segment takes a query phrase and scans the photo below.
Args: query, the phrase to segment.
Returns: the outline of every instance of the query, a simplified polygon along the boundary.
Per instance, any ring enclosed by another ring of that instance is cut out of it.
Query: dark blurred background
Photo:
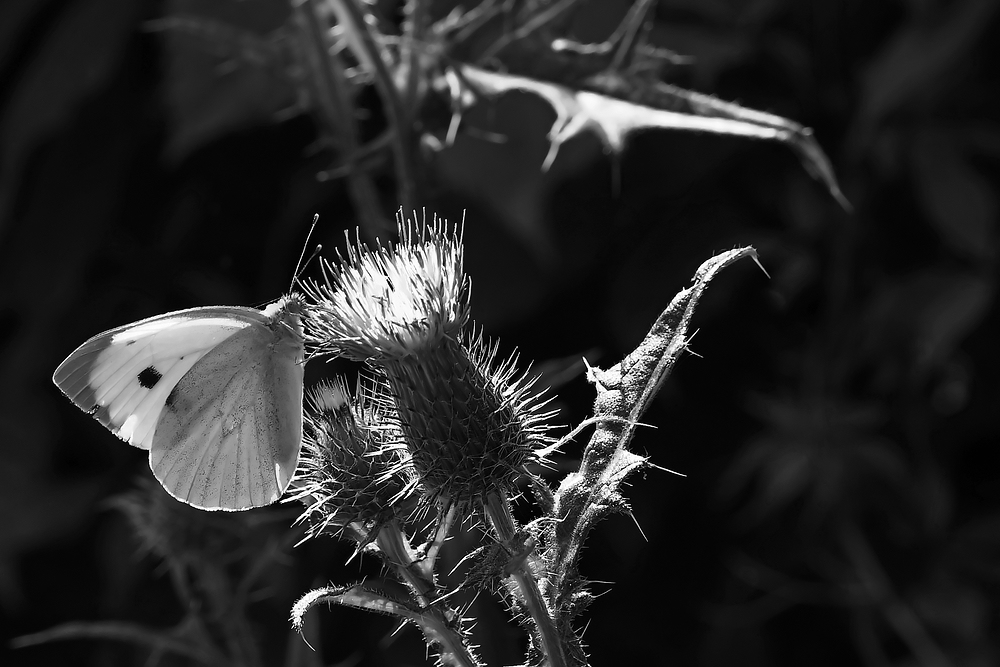
[[[650,40],[692,57],[673,82],[812,126],[855,210],[847,214],[783,145],[699,134],[648,132],[635,136],[621,156],[608,156],[592,135],[568,141],[547,173],[540,172],[554,112],[539,98],[515,92],[467,112],[464,125],[505,136],[502,144],[466,132],[428,161],[423,206],[453,221],[465,218],[466,266],[473,279],[473,312],[490,336],[547,371],[572,370],[580,357],[607,368],[631,350],[700,263],[718,251],[752,243],[771,279],[748,262],[726,269],[709,289],[695,317],[696,338],[645,418],[634,448],[683,478],[652,468],[626,488],[635,514],[607,519],[589,540],[581,566],[600,595],[585,617],[593,665],[991,665],[1000,663],[1000,376],[998,372],[997,223],[1000,168],[1000,3],[995,0],[659,0]],[[130,0],[2,0],[0,16],[0,605],[3,665],[147,665],[148,651],[121,642],[74,640],[11,651],[9,639],[73,621],[129,621],[160,629],[176,625],[184,611],[161,559],[142,550],[127,519],[107,501],[150,475],[144,454],[123,444],[69,403],[49,380],[57,363],[90,335],[143,317],[197,305],[269,303],[287,290],[313,214],[321,215],[314,241],[335,249],[359,220],[342,180],[316,180],[332,163],[309,114],[288,113],[289,95],[265,71],[241,65],[169,34],[144,29],[148,20],[179,12],[203,13],[264,34],[285,22],[289,9],[281,0],[134,2]],[[287,618],[292,602],[313,586],[379,575],[371,559],[344,565],[351,548],[326,538],[293,549],[280,539],[247,611],[267,664],[311,664],[297,654]],[[360,612],[312,611],[325,664],[426,664],[418,632]],[[521,661],[522,638],[504,622],[502,609],[482,604],[476,638],[489,665]],[[627,10],[625,2],[588,0],[572,25],[573,37],[592,42],[605,39]],[[555,404],[565,425],[587,418],[594,395],[581,374],[569,375]],[[247,530],[282,534],[297,510],[288,505],[251,512]],[[397,206],[390,168],[374,180],[386,212]],[[565,469],[580,455],[580,443],[566,448]],[[313,363],[309,380],[331,370]]]

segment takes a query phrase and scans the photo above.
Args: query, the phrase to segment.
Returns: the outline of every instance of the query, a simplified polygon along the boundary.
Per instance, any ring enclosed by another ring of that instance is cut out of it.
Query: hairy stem
[[[427,607],[432,603],[436,596],[436,587],[433,581],[425,578],[420,570],[417,555],[411,547],[398,522],[394,520],[381,528],[376,538],[376,543],[386,559],[393,567],[398,575],[410,588],[422,606]]]
[[[563,648],[551,614],[526,559],[521,559],[514,568],[511,575],[521,593],[523,602],[535,623],[549,667],[566,667],[566,660]],[[491,493],[484,504],[484,511],[501,544],[511,550],[516,550],[517,525],[511,513],[509,504],[506,499],[495,493]]]

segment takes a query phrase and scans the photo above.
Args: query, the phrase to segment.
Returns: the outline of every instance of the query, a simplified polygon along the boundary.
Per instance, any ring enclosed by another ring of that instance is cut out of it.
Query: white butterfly
[[[81,345],[56,370],[52,380],[74,403],[132,446],[149,450],[149,464],[155,476],[172,496],[201,509],[239,510],[271,504],[286,490],[297,464],[301,442],[304,348],[300,316],[304,308],[300,297],[292,294],[260,310],[242,307],[200,307],[168,313],[103,332]]]

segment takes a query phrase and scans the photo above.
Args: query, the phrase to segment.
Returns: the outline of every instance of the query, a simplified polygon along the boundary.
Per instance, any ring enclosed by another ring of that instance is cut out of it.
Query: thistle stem
[[[436,587],[433,581],[429,581],[422,576],[419,571],[417,555],[413,550],[397,521],[393,520],[382,527],[376,538],[377,545],[388,562],[392,564],[398,575],[411,589],[423,607],[429,606],[436,596]]]
[[[521,559],[511,575],[521,593],[523,601],[535,623],[549,667],[567,667],[563,647],[550,612],[533,573],[526,559]],[[493,527],[501,544],[513,551],[518,549],[516,538],[518,530],[507,500],[495,492],[487,495],[483,507],[486,516]]]
[[[441,645],[442,654],[448,657],[441,663],[460,667],[478,667],[482,665],[472,652],[461,633],[456,631],[452,623],[455,613],[445,606],[433,604],[437,598],[437,587],[433,580],[429,580],[420,574],[420,563],[406,536],[397,521],[391,521],[381,528],[376,539],[376,544],[398,575],[410,588],[422,607],[420,613],[427,624],[420,624],[425,630],[432,625],[435,629],[433,636],[435,641]]]

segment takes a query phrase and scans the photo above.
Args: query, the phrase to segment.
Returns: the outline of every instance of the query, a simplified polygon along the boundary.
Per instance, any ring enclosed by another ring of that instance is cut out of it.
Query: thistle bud
[[[385,413],[388,404],[377,383],[359,388],[353,399],[341,379],[330,383],[322,383],[308,393],[302,454],[296,481],[298,485],[293,498],[303,502],[307,508],[298,520],[310,523],[309,534],[314,536],[333,527],[340,529],[348,525],[365,535],[395,516],[395,507],[403,496],[411,478],[400,433]]]
[[[516,377],[515,357],[496,364],[496,348],[484,344],[481,337],[464,332],[469,318],[470,283],[463,270],[461,236],[436,219],[430,226],[399,222],[400,243],[392,248],[352,248],[338,265],[324,264],[325,284],[313,284],[307,289],[314,315],[308,336],[315,347],[366,362],[384,374],[410,457],[428,502],[442,500],[462,508],[479,507],[489,494],[511,495],[517,478],[537,456],[537,451],[549,443],[543,421],[551,415],[539,412],[542,402],[530,391],[532,382]]]

